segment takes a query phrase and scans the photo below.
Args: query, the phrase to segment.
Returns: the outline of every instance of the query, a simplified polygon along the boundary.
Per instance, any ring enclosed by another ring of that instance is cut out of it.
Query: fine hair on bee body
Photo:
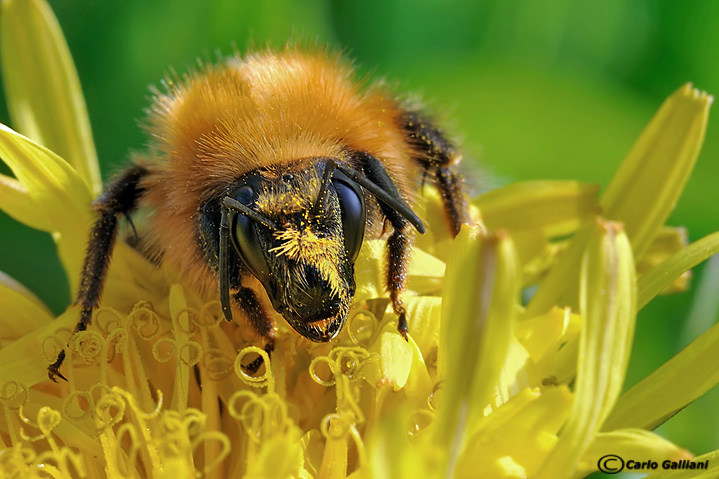
[[[136,157],[133,164],[114,178],[93,205],[98,216],[91,230],[77,300],[82,309],[76,331],[85,330],[100,299],[118,228],[118,218],[141,208],[149,212],[147,227],[139,232],[147,254],[174,267],[187,283],[211,299],[220,298],[225,319],[245,318],[270,353],[274,346],[274,316],[281,316],[302,336],[317,343],[332,340],[343,327],[355,292],[354,263],[364,238],[376,237],[387,230],[387,293],[398,319],[398,331],[406,337],[407,326],[402,298],[415,230],[423,234],[425,227],[412,210],[424,180],[433,179],[442,197],[449,229],[454,236],[468,218],[462,182],[454,167],[460,157],[449,140],[422,111],[409,107],[378,85],[366,85],[354,79],[352,66],[340,55],[323,50],[288,47],[280,51],[267,50],[202,68],[180,81],[168,82],[167,91],[156,95],[147,121],[150,143],[146,152]],[[50,378],[62,377],[59,369],[65,357],[64,350],[49,368]],[[254,372],[261,364],[256,360],[245,368]]]

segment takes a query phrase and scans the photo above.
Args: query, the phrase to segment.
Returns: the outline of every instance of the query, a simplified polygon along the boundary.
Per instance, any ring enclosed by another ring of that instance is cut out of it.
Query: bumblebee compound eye
[[[366,220],[366,211],[363,196],[360,187],[341,172],[335,169],[332,183],[335,189],[340,205],[345,245],[348,258],[351,262],[355,261],[359,253],[364,236]]]
[[[269,277],[269,269],[263,249],[260,242],[258,228],[263,228],[268,225],[258,224],[258,219],[241,211],[235,216],[234,223],[231,227],[231,239],[236,251],[249,271],[264,283]],[[237,202],[246,207],[248,211],[255,212],[252,209],[256,198],[256,194],[253,188],[248,185],[242,185],[236,190],[232,196]]]

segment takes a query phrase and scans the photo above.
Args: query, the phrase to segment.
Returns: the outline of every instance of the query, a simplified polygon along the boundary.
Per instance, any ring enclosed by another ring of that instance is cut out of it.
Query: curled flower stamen
[[[210,301],[202,306],[198,314],[190,318],[194,325],[199,328],[207,330],[216,327],[224,320],[224,316],[222,312],[220,301]]]
[[[186,307],[178,311],[173,317],[172,323],[175,330],[183,333],[189,336],[193,336],[197,330],[198,319],[197,318],[198,314],[196,310],[192,308]]]
[[[105,342],[104,341],[106,351],[104,357],[107,364],[111,363],[117,355],[126,356],[128,351],[128,330],[123,326],[119,326],[119,327],[112,329],[107,336]]]
[[[339,440],[344,438],[348,435],[351,425],[354,424],[354,419],[355,419],[346,414],[333,413],[324,417],[322,422],[320,431],[326,439],[333,440]]]
[[[202,469],[202,475],[206,475],[221,464],[230,453],[231,449],[231,445],[229,439],[222,433],[216,431],[204,432],[195,437],[191,444],[193,452],[200,446],[209,441],[215,441],[222,447],[211,460],[207,461]],[[197,477],[201,477],[201,475],[197,473]]]
[[[119,394],[112,392],[112,393],[103,395],[96,404],[95,408],[95,418],[96,426],[102,430],[103,429],[111,427],[119,423],[123,420],[125,414],[126,404],[124,400]]]
[[[27,403],[29,399],[27,386],[18,381],[12,380],[4,383],[0,389],[0,402],[2,403],[4,408],[8,408],[10,410],[17,410]]]
[[[368,352],[363,348],[335,348],[330,355],[330,358],[334,357],[335,363],[334,373],[339,373],[351,380],[355,380],[360,378],[360,374],[363,368],[373,361],[377,360],[377,356]]]
[[[326,387],[332,387],[335,383],[335,376],[333,366],[335,362],[328,357],[324,356],[321,356],[314,358],[310,364],[309,369],[311,377],[316,383]],[[327,366],[329,370],[331,375],[331,379],[326,380],[321,377],[320,373],[318,373],[317,368],[319,364],[323,364]]]
[[[288,417],[285,403],[275,394],[269,393],[261,397],[250,391],[238,391],[233,395],[228,406],[231,416],[240,421],[250,438],[257,443],[270,437],[283,434],[290,426],[292,422]],[[242,406],[238,412],[238,405],[242,400]]]
[[[163,363],[168,361],[176,356],[176,343],[174,339],[168,338],[161,338],[153,344],[152,353],[154,358],[159,362]]]
[[[141,451],[144,445],[137,432],[135,425],[131,423],[124,423],[117,429],[114,451],[114,459],[115,463],[119,464],[123,462],[127,462],[127,469],[131,470],[136,469],[138,462],[138,455]],[[125,474],[121,477],[128,477]]]
[[[87,365],[97,364],[102,352],[105,348],[105,340],[102,335],[95,331],[82,331],[73,336],[70,343],[70,348],[80,356]]]
[[[177,354],[177,359],[184,365],[188,367],[192,367],[199,363],[202,357],[203,352],[200,344],[194,341],[188,341],[186,344],[182,345]]]
[[[349,315],[347,322],[348,333],[353,343],[357,346],[363,345],[369,343],[377,330],[378,322],[376,317],[369,310],[357,310]]]
[[[232,373],[234,365],[232,359],[226,356],[222,350],[216,349],[210,349],[205,351],[201,362],[211,381],[220,381]]]
[[[127,318],[115,309],[107,307],[103,307],[98,309],[94,314],[93,323],[97,325],[97,329],[101,332],[100,333],[106,336],[115,329],[121,327],[125,324]],[[137,303],[133,310],[139,305],[147,303],[145,300]]]
[[[53,362],[57,357],[59,353],[67,347],[68,340],[72,335],[72,331],[68,328],[61,328],[54,332],[55,333],[44,338],[43,337],[42,345],[43,359],[49,364]],[[64,341],[61,337],[67,338]]]
[[[63,402],[62,413],[63,411],[63,416],[75,421],[79,421],[88,417],[94,412],[96,406],[93,396],[89,391],[73,390],[68,394]]]
[[[152,340],[161,332],[160,319],[158,315],[154,311],[151,303],[145,301],[136,304],[133,308],[127,319],[129,323],[137,333],[139,337],[145,340]]]
[[[274,378],[270,366],[270,359],[268,353],[259,347],[253,346],[248,346],[250,347],[243,348],[235,358],[234,366],[235,372],[237,375],[244,383],[256,388],[267,387],[268,393],[274,392]],[[262,358],[265,366],[265,371],[262,375],[256,376],[252,376],[246,373],[243,367],[245,356],[251,353],[259,354]]]

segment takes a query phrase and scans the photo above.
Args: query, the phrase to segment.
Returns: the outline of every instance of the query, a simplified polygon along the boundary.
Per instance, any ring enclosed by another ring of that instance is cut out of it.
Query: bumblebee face
[[[230,196],[268,220],[264,224],[241,214],[237,215],[230,229],[233,245],[244,264],[262,283],[274,307],[298,333],[313,341],[320,342],[329,341],[339,333],[346,319],[355,290],[354,271],[353,265],[362,244],[366,220],[364,200],[360,186],[340,172],[326,169],[327,161],[316,161],[309,167],[303,163],[301,167],[257,171],[244,178]]]

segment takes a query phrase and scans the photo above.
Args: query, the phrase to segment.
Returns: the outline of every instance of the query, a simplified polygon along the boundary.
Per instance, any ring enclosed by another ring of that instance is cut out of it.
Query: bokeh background
[[[127,0],[109,3],[56,0],[50,2],[67,37],[82,83],[105,179],[127,161],[129,151],[142,149],[145,139],[137,125],[150,101],[149,85],[157,85],[170,67],[182,73],[194,67],[197,58],[211,61],[238,50],[269,45],[280,46],[289,38],[310,39],[342,48],[354,59],[361,73],[389,80],[398,90],[418,93],[463,142],[467,153],[466,172],[477,191],[513,181],[532,179],[576,179],[606,186],[620,161],[663,100],[687,80],[710,93],[719,94],[719,2],[711,0],[602,1],[462,0],[280,0],[262,1]],[[696,268],[692,292],[656,299],[640,313],[627,386],[631,386],[659,366],[717,320],[718,265]],[[41,297],[53,311],[60,312],[71,302],[51,237],[18,224],[0,212],[0,270],[16,278]],[[688,186],[669,223],[687,226],[692,241],[719,229],[719,118],[709,121],[706,143]],[[698,454],[719,447],[719,392],[716,388],[661,427],[662,434]],[[0,101],[0,122],[11,125],[4,99]]]

